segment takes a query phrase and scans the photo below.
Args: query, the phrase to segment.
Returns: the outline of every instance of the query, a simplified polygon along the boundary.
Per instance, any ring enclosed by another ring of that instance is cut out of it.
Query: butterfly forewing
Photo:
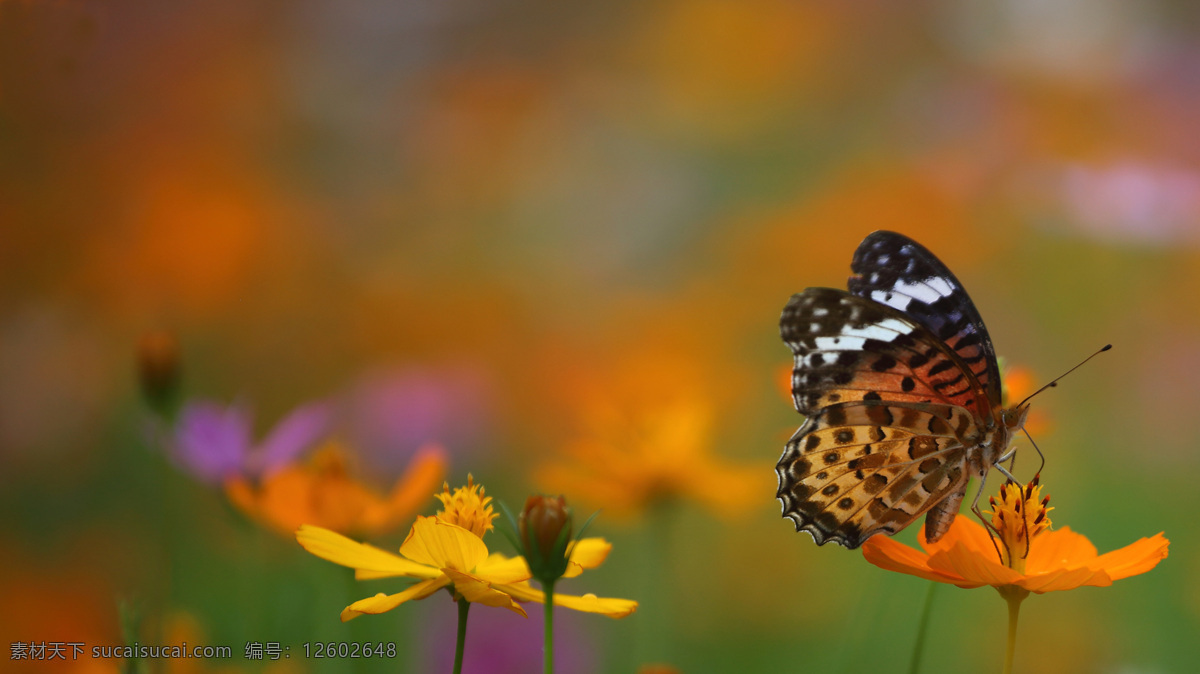
[[[854,275],[847,281],[850,293],[897,309],[927,328],[957,354],[987,392],[990,405],[1000,405],[1000,381],[995,352],[989,335],[980,315],[960,282],[938,258],[918,243],[900,234],[878,230],[865,238],[855,252],[851,266]]]
[[[792,297],[781,316],[781,336],[793,351],[795,360],[792,381],[793,397],[798,410],[807,415],[828,405],[855,400],[879,400],[903,402],[936,402],[967,407],[980,407],[982,415],[987,413],[988,402],[981,388],[954,351],[909,317],[887,306],[836,289],[810,288]]]
[[[820,545],[830,540],[855,549],[869,536],[880,532],[891,534],[904,528],[940,500],[964,487],[966,476],[963,445],[957,433],[972,423],[961,407],[915,403],[899,404],[864,401],[831,405],[813,414],[787,445],[777,469],[781,483],[777,495],[783,503],[785,516],[793,519],[798,530],[807,530]]]
[[[781,315],[781,336],[794,353],[792,388],[797,410],[809,417],[787,445],[777,467],[783,513],[820,543],[832,540],[853,549],[874,533],[895,533],[926,512],[931,513],[926,525],[930,541],[943,534],[964,494],[969,467],[981,465],[981,449],[996,426],[995,414],[999,409],[999,378],[993,347],[979,314],[958,280],[928,251],[903,235],[878,231],[865,239],[853,257],[849,291],[813,287],[793,296]]]

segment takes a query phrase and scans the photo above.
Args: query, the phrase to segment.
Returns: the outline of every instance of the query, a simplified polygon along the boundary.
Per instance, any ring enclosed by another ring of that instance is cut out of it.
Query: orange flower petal
[[[1104,569],[1113,580],[1120,579],[1143,573],[1155,567],[1160,561],[1168,556],[1169,541],[1161,532],[1152,537],[1141,539],[1129,545],[1097,557],[1093,562],[1089,563],[1089,567]]]
[[[959,514],[955,518],[946,534],[935,543],[930,543],[926,540],[923,526],[918,535],[918,541],[923,548],[931,554],[941,551],[948,551],[954,548],[956,544],[961,544],[968,550],[985,555],[995,556],[995,548],[986,529],[972,518]]]
[[[1062,569],[1089,565],[1097,556],[1096,547],[1084,536],[1072,531],[1065,526],[1060,529],[1044,532],[1036,537],[1031,543],[1026,563],[1026,573],[1031,576]]]
[[[430,445],[420,449],[410,461],[404,472],[402,479],[395,484],[386,499],[373,499],[364,510],[358,528],[364,531],[373,533],[386,531],[399,522],[420,511],[428,498],[429,493],[436,491],[441,484],[446,470],[447,461],[444,452],[439,446]]]
[[[1015,584],[1024,577],[1020,573],[991,559],[961,542],[957,542],[951,549],[938,551],[930,555],[928,564],[931,569],[947,575],[956,576],[964,579],[966,583],[954,583],[960,587],[976,587],[982,585],[992,585],[997,586]],[[995,551],[989,552],[994,557]]]
[[[1039,594],[1052,591],[1060,591],[1074,589],[1086,585],[1104,587],[1111,585],[1112,579],[1103,571],[1099,571],[1083,567],[1070,569],[1064,568],[1054,571],[1034,576],[1027,576],[1016,584],[1025,589]]]
[[[881,535],[869,537],[862,547],[864,558],[869,562],[883,569],[912,575],[938,582],[954,583],[964,581],[960,576],[950,575],[930,569],[928,565],[929,556],[897,541]]]

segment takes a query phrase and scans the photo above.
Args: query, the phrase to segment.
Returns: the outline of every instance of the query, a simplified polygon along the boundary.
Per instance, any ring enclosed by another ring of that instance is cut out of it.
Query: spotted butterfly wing
[[[959,282],[934,255],[906,236],[878,231],[865,239],[853,257],[850,291],[813,287],[793,296],[781,315],[781,336],[795,354],[792,385],[796,409],[808,417],[789,442],[777,466],[782,513],[821,544],[831,540],[854,549],[874,533],[896,533],[927,512],[926,538],[937,541],[948,527],[964,496],[969,471],[984,472],[1005,449],[1013,425],[1003,422],[994,349],[979,315]]]

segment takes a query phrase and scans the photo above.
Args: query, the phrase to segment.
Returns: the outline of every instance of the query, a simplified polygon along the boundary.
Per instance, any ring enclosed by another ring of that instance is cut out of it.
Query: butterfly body
[[[867,236],[854,255],[848,291],[813,287],[793,296],[781,314],[781,336],[794,353],[792,385],[794,403],[807,420],[788,443],[777,467],[782,513],[821,544],[831,540],[853,549],[875,533],[895,534],[925,513],[927,539],[934,541],[943,535],[960,507],[970,474],[982,476],[1006,454],[1013,434],[1022,427],[1028,407],[1002,408],[998,366],[987,330],[961,284],[934,255],[904,235],[880,231]]]

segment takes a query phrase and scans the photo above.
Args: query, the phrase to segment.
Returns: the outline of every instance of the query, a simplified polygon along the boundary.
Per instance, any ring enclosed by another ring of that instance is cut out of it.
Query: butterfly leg
[[[1017,448],[1014,446],[997,459],[997,464],[1007,461],[1009,462],[1008,471],[1011,473],[1015,472],[1015,463],[1017,452]]]
[[[987,470],[981,470],[979,474],[980,483],[971,506],[971,510],[989,532],[989,538],[992,542],[1000,563],[1004,565],[1004,557],[1000,550],[996,540],[999,536],[1003,540],[996,528],[983,516],[978,504],[986,484]]]
[[[1012,474],[1000,463],[1006,457],[1002,457],[996,461],[995,467],[1010,481],[1015,484],[1023,491],[1024,489]],[[1029,551],[1030,539],[1028,528],[1028,518],[1023,516],[1022,520],[1025,531],[1025,539],[1026,543],[1025,556],[1028,556]],[[1008,451],[1008,454],[1015,454],[1015,449]],[[995,532],[994,528],[989,526],[988,528]],[[995,533],[999,536],[999,531]]]
[[[1005,457],[1002,457],[995,463],[994,467],[998,470],[1011,482],[1015,483],[1020,484],[1016,478],[1012,474],[1012,473],[1001,464]]]
[[[1017,451],[1017,447],[1013,446],[1015,447],[1011,447],[996,460],[997,465],[998,464],[1011,459],[1015,462],[1015,458]],[[1011,464],[1010,467],[1011,470]]]

